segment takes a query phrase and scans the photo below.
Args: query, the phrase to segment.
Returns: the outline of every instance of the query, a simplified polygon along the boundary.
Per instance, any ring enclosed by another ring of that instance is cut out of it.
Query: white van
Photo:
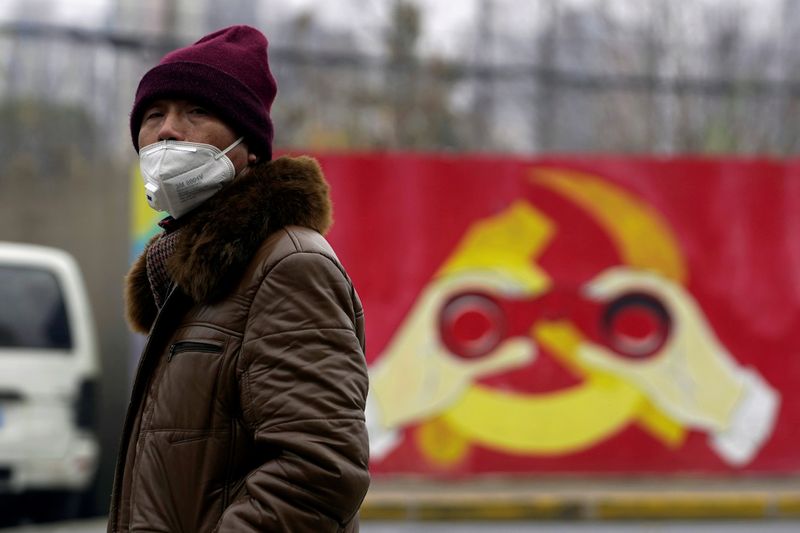
[[[95,393],[99,371],[99,361],[94,324],[84,284],[77,263],[65,252],[54,248],[0,242],[0,498],[7,502],[21,496],[23,502],[30,501],[33,513],[52,519],[75,515],[82,494],[90,487],[96,474],[99,451],[94,429]]]

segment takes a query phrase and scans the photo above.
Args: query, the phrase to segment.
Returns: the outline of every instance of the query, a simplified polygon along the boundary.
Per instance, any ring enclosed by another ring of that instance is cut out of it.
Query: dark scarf
[[[173,280],[170,276],[167,267],[167,261],[175,252],[181,225],[177,220],[171,217],[167,217],[158,224],[165,230],[146,250],[146,267],[147,275],[156,305],[160,309],[163,305]]]
[[[160,309],[166,299],[169,288],[172,282],[167,271],[167,261],[175,252],[175,245],[177,244],[179,231],[174,231],[171,233],[163,233],[147,250],[147,278],[150,283],[150,288],[153,292],[153,298],[156,302],[156,306]]]

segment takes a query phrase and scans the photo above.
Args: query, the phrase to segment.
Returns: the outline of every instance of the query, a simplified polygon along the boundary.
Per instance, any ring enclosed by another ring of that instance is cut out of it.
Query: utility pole
[[[494,95],[496,79],[496,71],[493,67],[494,33],[494,9],[493,0],[480,0],[476,13],[477,19],[477,26],[474,56],[474,63],[478,69],[478,75],[475,79],[476,87],[476,92],[473,104],[473,114],[475,121],[472,137],[473,148],[484,149],[494,148],[494,137],[493,132],[495,109]]]
[[[655,109],[657,133],[654,151],[663,154],[671,154],[675,153],[676,127],[676,122],[678,111],[678,97],[675,82],[677,75],[677,52],[671,47],[673,30],[672,9],[669,3],[656,3],[651,6],[650,16],[651,34],[654,41],[653,45],[657,51],[655,64],[652,71],[655,75],[654,80],[665,80],[662,86],[653,85],[658,103]]]
[[[790,155],[795,147],[794,136],[797,129],[791,125],[790,118],[792,114],[792,99],[789,87],[795,80],[795,69],[796,63],[791,52],[791,44],[795,39],[796,31],[800,29],[800,7],[795,0],[783,0],[781,7],[781,34],[778,42],[779,50],[779,61],[781,88],[777,95],[777,106],[778,112],[776,128],[777,133],[776,150],[783,155]]]
[[[162,11],[161,9],[162,25],[165,38],[162,42],[168,42],[175,41],[178,34],[178,26],[179,18],[178,7],[179,1],[177,0],[167,1],[161,3]],[[166,49],[162,51],[164,55],[172,50]]]
[[[551,151],[556,148],[558,115],[557,111],[558,101],[556,72],[558,37],[558,27],[560,19],[559,0],[547,0],[546,5],[548,22],[539,35],[539,64],[540,68],[536,79],[538,98],[534,111],[536,127],[538,150],[544,152]]]
[[[662,133],[661,120],[656,120],[660,115],[660,102],[664,97],[660,92],[664,89],[658,85],[660,66],[663,60],[664,44],[655,28],[656,25],[652,10],[656,8],[651,7],[649,21],[648,19],[649,29],[646,36],[645,57],[646,72],[650,81],[646,95],[648,113],[646,117],[646,150],[654,150],[660,143],[660,137]]]
[[[391,23],[386,39],[388,51],[387,78],[391,85],[390,90],[391,106],[395,128],[394,142],[400,147],[407,149],[414,147],[417,138],[416,125],[413,115],[415,103],[418,98],[417,89],[418,59],[416,49],[421,29],[421,14],[416,4],[407,0],[395,0],[392,10]],[[411,120],[406,116],[410,110],[412,116]]]

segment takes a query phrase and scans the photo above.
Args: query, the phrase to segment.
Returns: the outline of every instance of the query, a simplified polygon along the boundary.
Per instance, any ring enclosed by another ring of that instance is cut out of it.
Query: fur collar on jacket
[[[255,166],[251,171],[211,198],[195,212],[181,229],[175,251],[166,264],[171,278],[181,290],[196,302],[211,302],[222,297],[237,282],[260,245],[269,234],[288,225],[304,226],[325,234],[332,222],[332,210],[327,184],[315,159],[303,156],[295,158],[284,157]],[[155,319],[157,310],[147,276],[145,250],[134,264],[126,279],[126,312],[129,325],[136,331],[148,333]]]

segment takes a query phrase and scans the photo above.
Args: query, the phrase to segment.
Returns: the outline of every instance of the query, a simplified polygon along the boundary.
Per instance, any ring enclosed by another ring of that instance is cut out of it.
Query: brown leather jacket
[[[176,251],[167,264],[174,286],[160,311],[155,307],[142,254],[127,278],[126,301],[129,319],[134,329],[150,333],[133,387],[120,448],[109,519],[108,531],[181,533],[270,531],[317,532],[358,531],[357,513],[369,485],[367,436],[363,416],[368,385],[365,359],[363,310],[352,284],[323,235],[330,223],[328,188],[313,158],[283,158],[259,166],[208,201],[181,229]]]

